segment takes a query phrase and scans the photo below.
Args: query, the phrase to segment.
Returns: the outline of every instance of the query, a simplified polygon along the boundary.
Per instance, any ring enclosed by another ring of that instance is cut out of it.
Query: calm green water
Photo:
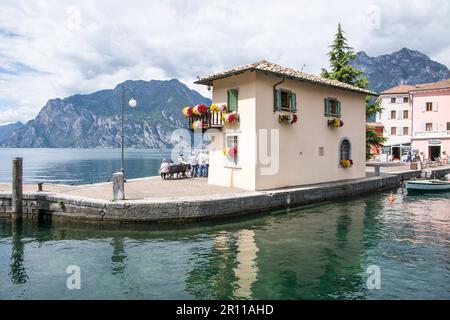
[[[313,206],[296,210],[277,212],[242,219],[195,224],[155,226],[143,225],[106,226],[56,223],[44,225],[25,223],[21,228],[13,227],[9,221],[0,219],[0,298],[103,299],[333,299],[450,299],[450,193],[427,196],[409,196],[398,194],[395,203],[389,204],[387,192],[365,197]],[[81,290],[68,290],[66,268],[69,264],[81,267]],[[367,268],[372,265],[380,266],[381,274],[381,290],[367,289]]]
[[[24,169],[24,182],[29,183],[40,182],[70,184],[76,185],[110,181],[113,173],[119,171],[121,154],[119,149],[46,149],[0,148],[0,182],[11,182],[11,160],[16,157],[22,157]],[[126,176],[131,179],[136,178],[158,175],[161,160],[166,157],[170,157],[170,151],[163,151],[144,149],[127,149],[125,153],[125,162]]]

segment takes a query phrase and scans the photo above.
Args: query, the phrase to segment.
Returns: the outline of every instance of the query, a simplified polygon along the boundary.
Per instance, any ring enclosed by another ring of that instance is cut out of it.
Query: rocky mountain
[[[23,127],[24,125],[21,121],[18,122],[5,125],[0,125],[0,143],[6,139],[11,133],[12,132]]]
[[[62,99],[50,99],[34,120],[29,121],[26,125],[13,131],[0,145],[4,147],[62,147],[79,148],[120,147],[120,123],[121,83],[111,90],[104,90],[85,95],[76,95]],[[126,108],[125,115],[125,143],[126,147],[149,148],[165,148],[171,146],[171,134],[174,129],[186,126],[186,122],[181,113],[181,107],[188,105],[195,105],[200,103],[209,104],[211,101],[177,80],[173,79],[168,81],[128,81],[124,82]],[[133,95],[138,104],[136,108],[130,108],[127,103]]]
[[[354,67],[365,70],[365,75],[368,76],[370,82],[369,87],[372,90],[379,93],[387,89],[398,85],[405,84],[416,85],[414,84],[435,82],[450,78],[450,71],[446,66],[432,60],[426,55],[417,51],[404,48],[399,51],[389,54],[382,55],[375,57],[370,57],[364,52],[358,52],[355,59],[352,63]]]

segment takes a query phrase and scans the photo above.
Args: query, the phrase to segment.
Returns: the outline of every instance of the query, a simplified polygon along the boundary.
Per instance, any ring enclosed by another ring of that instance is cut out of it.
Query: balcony
[[[202,121],[202,130],[205,130],[213,128],[221,129],[223,126],[222,113],[220,112],[216,112],[208,110],[205,114],[198,116],[200,115],[193,115],[188,118],[188,128],[192,130],[194,130],[194,123],[198,121]]]
[[[427,131],[423,132],[415,132],[414,134],[414,138],[450,138],[450,131]]]

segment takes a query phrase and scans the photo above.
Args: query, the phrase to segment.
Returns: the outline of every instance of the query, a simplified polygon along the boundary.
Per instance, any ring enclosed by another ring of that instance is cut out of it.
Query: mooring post
[[[380,176],[380,165],[375,165],[375,176]]]
[[[22,217],[22,211],[23,189],[23,158],[14,158],[12,161],[12,217],[11,215],[13,221],[21,221]]]
[[[118,172],[113,174],[113,199],[116,200],[125,200],[124,185],[124,173],[122,172]]]

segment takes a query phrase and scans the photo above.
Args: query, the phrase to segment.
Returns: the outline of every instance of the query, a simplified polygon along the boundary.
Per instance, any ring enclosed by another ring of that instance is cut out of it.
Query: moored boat
[[[405,182],[405,186],[408,191],[423,191],[427,192],[440,191],[450,191],[450,181],[434,180],[415,180],[413,181],[409,181]]]

